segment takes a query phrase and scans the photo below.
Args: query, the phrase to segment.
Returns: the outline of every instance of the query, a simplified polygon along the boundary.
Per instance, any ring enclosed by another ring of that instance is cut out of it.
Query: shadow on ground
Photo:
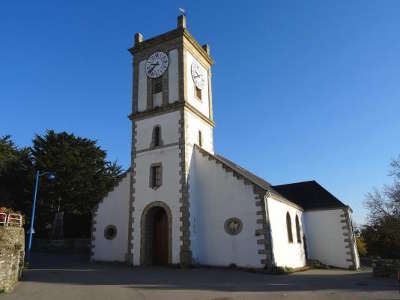
[[[35,253],[32,257],[32,267],[24,273],[23,281],[64,284],[85,285],[120,285],[129,288],[173,290],[188,290],[192,289],[236,292],[241,291],[261,292],[270,291],[307,291],[330,290],[367,291],[391,291],[399,289],[398,283],[394,280],[377,278],[372,277],[371,271],[321,270],[313,270],[287,275],[274,275],[254,273],[232,269],[206,268],[183,269],[164,267],[138,267],[134,268],[121,264],[90,263],[87,257],[75,255],[45,254]]]

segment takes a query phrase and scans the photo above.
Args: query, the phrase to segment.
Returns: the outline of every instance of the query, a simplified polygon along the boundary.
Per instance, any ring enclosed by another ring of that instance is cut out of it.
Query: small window
[[[104,236],[107,240],[111,240],[115,238],[117,234],[117,230],[116,226],[112,225],[108,225],[104,230]]]
[[[202,146],[202,135],[201,131],[198,131],[198,144],[201,148]]]
[[[195,86],[195,97],[199,100],[203,99],[202,98],[202,90]]]
[[[155,147],[161,146],[161,130],[160,126],[155,126],[153,130],[152,142],[152,146]]]
[[[301,243],[301,239],[300,224],[298,216],[296,214],[296,220],[295,218],[296,226],[297,242],[300,243]]]
[[[161,164],[156,164],[158,165],[153,165],[151,166],[150,175],[150,187],[153,188],[157,188],[161,186],[162,173]]]
[[[288,241],[289,243],[293,243],[292,227],[291,222],[291,218],[289,213],[287,211],[286,218],[287,231],[288,237]]]
[[[152,94],[156,94],[162,92],[162,76],[160,76],[160,77],[152,79]]]

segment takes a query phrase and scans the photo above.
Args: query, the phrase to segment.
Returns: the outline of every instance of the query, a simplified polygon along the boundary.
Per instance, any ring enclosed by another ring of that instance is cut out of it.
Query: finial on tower
[[[135,33],[134,41],[134,45],[136,45],[140,44],[143,40],[143,35],[140,33]]]
[[[182,14],[178,16],[178,22],[177,27],[180,28],[184,28],[185,30],[186,26],[186,11],[184,9],[180,8],[178,9],[180,10]]]
[[[202,47],[206,52],[209,56],[210,54],[210,48],[209,44],[206,44],[202,45]]]

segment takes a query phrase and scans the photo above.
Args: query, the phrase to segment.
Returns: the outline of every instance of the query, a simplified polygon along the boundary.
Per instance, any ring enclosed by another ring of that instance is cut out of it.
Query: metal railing
[[[21,227],[22,227],[23,223],[22,215],[15,213],[9,213],[11,214],[4,213],[0,213],[0,225],[6,226]]]

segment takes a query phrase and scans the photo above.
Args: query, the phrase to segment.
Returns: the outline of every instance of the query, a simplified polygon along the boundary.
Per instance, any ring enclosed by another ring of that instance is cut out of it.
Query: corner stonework
[[[179,170],[180,178],[180,186],[181,184],[180,193],[180,203],[181,205],[180,210],[181,214],[180,221],[181,226],[180,227],[181,234],[180,241],[181,239],[180,261],[181,265],[186,266],[191,266],[193,261],[191,249],[190,230],[190,223],[189,200],[189,183],[188,179],[189,167],[187,162],[186,151],[186,126],[185,113],[183,108],[180,113],[179,128],[179,132],[180,136],[179,143],[180,171]]]
[[[351,263],[349,267],[349,269],[354,270],[357,268],[356,259],[355,246],[355,242],[350,218],[349,209],[348,207],[344,208],[343,209],[343,214],[340,215],[341,219],[341,223],[345,225],[342,227],[343,233],[344,241],[346,245],[345,247],[346,249],[346,255],[350,256],[346,260],[346,261]]]
[[[261,259],[261,264],[265,267],[263,268],[269,269],[273,267],[273,258],[269,218],[268,205],[267,203],[269,195],[269,192],[262,189],[256,185],[253,185],[253,191],[255,195],[255,204],[258,209],[256,212],[256,220],[257,224],[261,224],[262,228],[256,230],[255,235],[257,238],[257,244],[262,245],[264,249],[259,250],[257,254],[265,255],[265,259]]]
[[[130,190],[129,205],[129,209],[128,214],[129,212],[128,231],[128,247],[126,256],[126,260],[129,265],[133,265],[133,242],[134,244],[133,235],[134,230],[133,225],[133,221],[135,194],[135,187],[136,179],[135,181],[136,169],[136,165],[135,161],[136,157],[136,145],[137,127],[136,123],[132,121],[132,138],[131,159]]]

